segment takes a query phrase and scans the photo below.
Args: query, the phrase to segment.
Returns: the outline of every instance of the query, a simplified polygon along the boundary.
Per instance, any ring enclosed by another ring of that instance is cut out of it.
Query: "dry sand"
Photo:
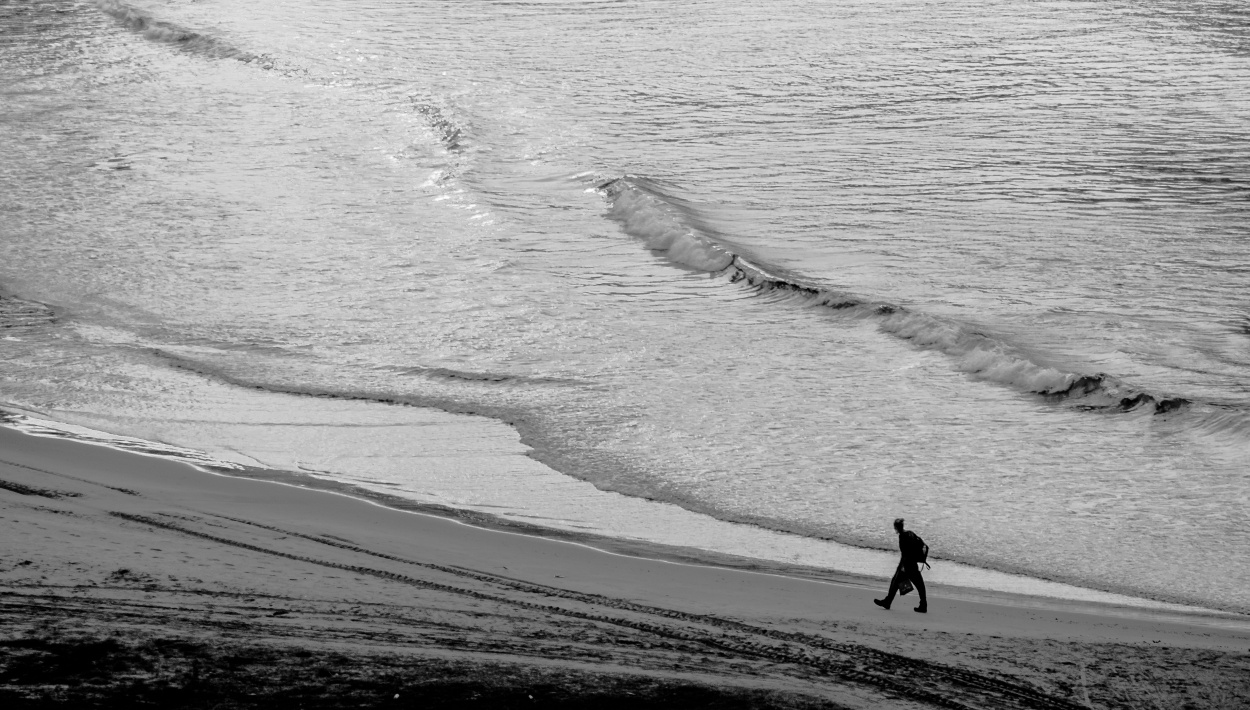
[[[929,614],[913,613],[914,598],[902,597],[889,612],[872,605],[885,582],[832,575],[819,579],[618,554],[589,545],[473,525],[444,517],[398,510],[348,496],[281,483],[213,474],[177,462],[0,428],[0,705],[7,707],[710,707],[989,708],[1250,707],[1250,619],[1228,615],[1174,613],[933,587]]]

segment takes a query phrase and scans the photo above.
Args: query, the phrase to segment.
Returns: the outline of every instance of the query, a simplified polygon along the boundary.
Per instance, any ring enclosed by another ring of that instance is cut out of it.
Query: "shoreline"
[[[210,659],[241,653],[320,659],[343,654],[376,681],[382,668],[464,663],[510,692],[520,680],[550,673],[581,674],[573,685],[623,698],[643,683],[774,695],[744,707],[939,707],[954,702],[970,707],[1091,707],[1118,707],[1123,674],[1186,673],[1168,687],[1203,699],[1250,668],[1250,621],[995,594],[974,594],[933,584],[929,614],[914,614],[906,597],[888,612],[871,605],[882,582],[849,576],[820,580],[747,569],[635,557],[581,544],[393,509],[353,497],[277,482],[208,473],[188,464],[0,427],[0,524],[10,545],[0,565],[0,669],[34,653],[54,653],[66,643],[108,645],[117,654],[172,653],[174,640]],[[47,699],[50,687],[8,675],[0,692]]]
[[[820,540],[856,554],[857,570],[814,566],[703,548],[541,525],[478,510],[422,501],[313,473],[217,461],[199,451],[108,433],[44,418],[42,414],[22,411],[10,405],[8,415],[0,408],[0,426],[26,435],[73,441],[133,454],[189,464],[206,473],[274,483],[344,496],[394,510],[446,519],[477,527],[583,545],[608,553],[672,563],[720,567],[835,583],[885,585],[897,552],[857,547],[836,541]],[[930,586],[937,584],[963,598],[999,599],[1004,596],[1036,605],[1051,603],[1085,603],[1097,607],[1151,610],[1160,614],[1250,620],[1250,614],[1193,603],[1159,600],[1016,573],[999,571],[934,557],[939,573],[926,569],[925,578]],[[755,529],[783,537],[802,537],[748,524],[714,519],[718,524]],[[696,517],[704,514],[681,510]],[[956,583],[942,577],[956,577]],[[649,500],[656,505],[671,505]]]
[[[537,524],[476,509],[427,502],[308,471],[283,470],[265,466],[237,464],[216,460],[203,452],[52,420],[37,412],[27,412],[9,404],[9,417],[0,409],[0,426],[29,435],[84,442],[137,455],[162,457],[166,460],[185,462],[209,474],[232,476],[342,495],[392,509],[464,522],[475,526],[585,545],[616,554],[696,565],[718,566],[833,582],[852,580],[858,584],[883,585],[895,563],[896,551],[854,546],[831,540],[817,540],[850,552],[853,569],[788,562],[698,546],[675,545],[664,542]],[[925,570],[927,584],[938,584],[971,599],[996,599],[1000,594],[1024,599],[1084,602],[1088,604],[1146,609],[1177,614],[1249,619],[1243,612],[1181,601],[1168,601],[1006,571],[992,570],[934,556],[936,570]],[[805,537],[760,526],[711,518],[718,525],[758,530],[765,534],[800,539]],[[685,515],[706,516],[679,508]],[[656,501],[644,501],[658,506],[671,505]]]

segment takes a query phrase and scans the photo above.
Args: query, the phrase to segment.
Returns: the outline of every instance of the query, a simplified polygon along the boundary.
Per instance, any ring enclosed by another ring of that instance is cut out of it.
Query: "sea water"
[[[817,566],[863,566],[829,550],[891,549],[893,517],[905,517],[950,568],[998,571],[1207,608],[1250,610],[1250,123],[1250,17],[1238,4],[1213,0],[898,3],[712,0],[499,1],[347,0],[55,0],[0,4],[0,407],[98,431],[197,450],[219,461],[293,470],[393,495],[549,527]]]

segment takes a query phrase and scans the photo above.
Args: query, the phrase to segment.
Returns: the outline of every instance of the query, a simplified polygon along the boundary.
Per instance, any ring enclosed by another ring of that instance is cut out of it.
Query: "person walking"
[[[919,605],[913,610],[920,613],[927,613],[927,601],[925,585],[919,569],[919,564],[927,564],[928,547],[918,535],[904,529],[904,518],[897,518],[894,522],[894,527],[899,537],[899,546],[901,553],[900,563],[892,580],[887,596],[883,599],[874,599],[875,604],[885,609],[889,609],[904,580],[909,580],[919,594]]]

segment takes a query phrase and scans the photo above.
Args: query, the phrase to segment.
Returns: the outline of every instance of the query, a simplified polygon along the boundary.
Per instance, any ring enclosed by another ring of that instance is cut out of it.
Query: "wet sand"
[[[222,707],[542,706],[1006,708],[1229,707],[1250,706],[1250,619],[1223,614],[1189,614],[930,586],[930,614],[915,614],[910,594],[886,612],[871,604],[886,582],[832,573],[821,579],[621,554],[588,544],[477,526],[440,516],[397,510],[349,496],[282,483],[213,474],[168,460],[0,428],[0,700],[10,707]]]

